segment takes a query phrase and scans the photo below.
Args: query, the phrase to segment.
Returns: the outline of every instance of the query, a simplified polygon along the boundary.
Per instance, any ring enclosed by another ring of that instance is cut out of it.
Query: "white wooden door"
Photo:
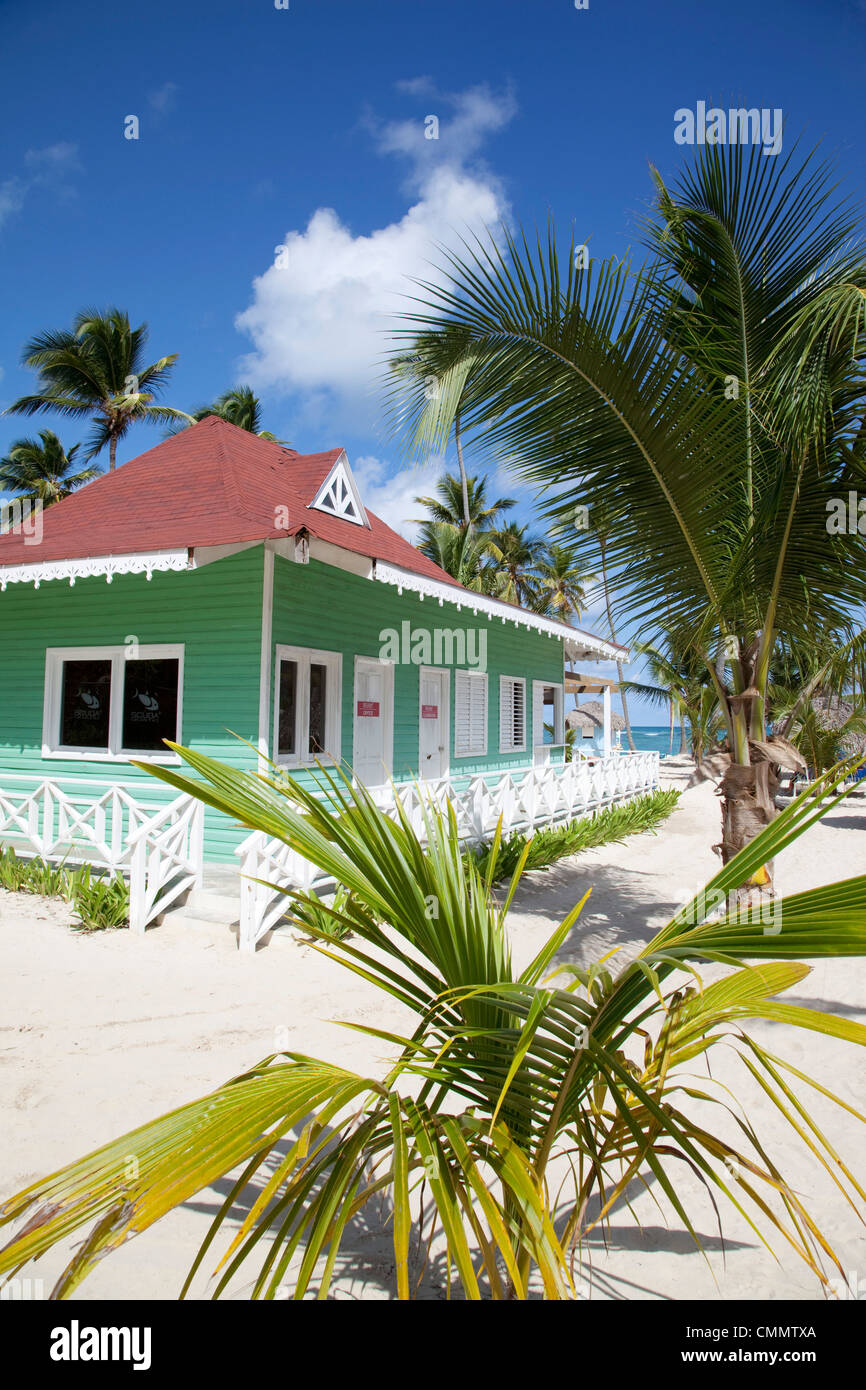
[[[419,774],[422,779],[433,780],[447,776],[449,764],[449,681],[448,672],[421,667],[419,675]]]
[[[393,740],[393,665],[370,658],[357,657],[355,666],[354,707],[353,770],[357,780],[367,786],[380,786],[391,776]]]

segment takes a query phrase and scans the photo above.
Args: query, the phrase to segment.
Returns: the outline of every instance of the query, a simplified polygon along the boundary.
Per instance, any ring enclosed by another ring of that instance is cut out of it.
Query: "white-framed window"
[[[483,756],[487,753],[488,695],[488,682],[486,673],[459,670],[455,672],[454,751],[455,757]]]
[[[340,653],[277,644],[276,660],[274,722],[274,760],[282,764],[301,766],[329,759],[338,762],[341,757],[341,718],[342,657]]]
[[[561,746],[565,742],[564,719],[564,693],[562,684],[538,681],[533,681],[533,743],[535,747],[544,746]]]
[[[525,751],[526,743],[526,679],[502,675],[499,680],[500,700],[500,753]]]
[[[118,647],[47,648],[42,756],[73,759],[178,761],[177,756],[165,747],[164,739],[182,743],[183,644],[140,644],[133,642]]]

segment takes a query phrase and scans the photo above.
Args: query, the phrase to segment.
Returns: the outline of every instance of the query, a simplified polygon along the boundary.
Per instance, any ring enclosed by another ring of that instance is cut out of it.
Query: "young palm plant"
[[[827,1088],[763,1049],[741,1024],[764,1018],[866,1044],[866,1027],[776,999],[809,972],[797,959],[866,954],[866,876],[778,900],[779,930],[738,909],[713,913],[711,907],[824,813],[826,799],[800,797],[614,976],[606,959],[584,971],[556,972],[556,957],[580,916],[581,899],[523,971],[514,970],[506,922],[523,866],[520,862],[501,904],[460,844],[454,815],[427,809],[425,845],[399,810],[392,819],[362,789],[322,771],[317,793],[177,748],[192,773],[163,767],[149,771],[248,826],[288,842],[343,887],[334,923],[352,934],[318,932],[316,948],[410,1011],[415,1023],[403,1035],[361,1028],[396,1052],[385,1075],[367,1076],[299,1053],[279,1053],[209,1094],[103,1147],[5,1201],[1,1220],[25,1222],[0,1255],[0,1270],[12,1272],[90,1226],[54,1288],[54,1297],[68,1297],[102,1257],[220,1179],[230,1179],[228,1195],[192,1265],[184,1294],[219,1234],[231,1236],[218,1264],[214,1295],[221,1295],[248,1260],[256,1265],[252,1297],[272,1298],[288,1284],[296,1298],[328,1296],[343,1243],[355,1220],[388,1200],[397,1297],[409,1298],[412,1243],[429,1249],[432,1234],[420,1211],[431,1212],[448,1270],[469,1300],[574,1296],[573,1258],[591,1225],[604,1221],[635,1179],[655,1180],[685,1229],[699,1240],[675,1174],[686,1164],[713,1196],[727,1198],[768,1245],[775,1236],[789,1243],[822,1280],[828,1260],[840,1268],[816,1222],[744,1114],[737,1113],[734,1142],[693,1112],[692,1102],[710,1101],[727,1120],[731,1093],[691,1070],[719,1046],[733,1047],[766,1096],[857,1210],[866,1196],[796,1094],[799,1087]],[[250,1184],[258,1184],[246,1218],[228,1233],[224,1229],[236,1200]],[[725,966],[724,978],[707,985],[696,975],[696,961]],[[554,1195],[562,1163],[572,1179],[567,1201]],[[831,796],[845,769],[824,778],[817,791]],[[303,929],[317,935],[308,910]]]

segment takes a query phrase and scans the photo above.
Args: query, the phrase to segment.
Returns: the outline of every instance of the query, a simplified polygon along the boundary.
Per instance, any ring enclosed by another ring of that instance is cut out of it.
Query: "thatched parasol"
[[[584,737],[591,737],[601,729],[601,724],[580,708],[567,712],[565,719],[567,727],[575,729]]]
[[[811,704],[821,727],[832,732],[841,730],[854,712],[854,704],[835,694],[827,696],[817,695],[812,697]],[[866,736],[849,731],[841,741],[842,751],[850,755],[860,755],[866,751]]]
[[[602,702],[593,699],[579,706],[577,712],[589,716],[600,730],[603,726],[604,715]],[[610,721],[612,731],[621,731],[626,727],[624,718],[611,710]]]
[[[816,695],[811,698],[811,705],[818,719],[820,726],[830,731],[839,731],[852,715],[854,708],[852,704],[837,695],[824,696]]]
[[[819,728],[831,732],[841,731],[854,712],[855,706],[849,701],[836,694],[820,695],[812,695],[810,703]],[[848,755],[860,755],[866,752],[866,735],[850,731],[841,740],[841,751]],[[773,730],[778,733],[779,727],[777,723]]]

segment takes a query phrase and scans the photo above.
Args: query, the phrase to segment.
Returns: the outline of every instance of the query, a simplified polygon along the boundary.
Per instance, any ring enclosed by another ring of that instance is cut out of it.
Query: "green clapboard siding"
[[[140,643],[184,643],[185,651],[182,738],[187,745],[240,767],[255,766],[255,755],[227,731],[256,742],[258,730],[263,554],[258,546],[189,572],[118,576],[109,585],[104,578],[79,579],[74,586],[58,581],[45,582],[38,590],[26,584],[11,584],[0,597],[0,784],[17,790],[23,783],[15,773],[50,779],[68,791],[89,782],[100,791],[119,781],[150,802],[160,805],[174,796],[170,788],[131,765],[41,757],[45,652],[47,647],[121,645],[128,636],[136,636]],[[205,821],[205,852],[207,859],[228,860],[243,834],[224,817],[208,809]]]
[[[257,744],[264,550],[257,546],[187,573],[117,576],[109,586],[103,578],[79,579],[74,586],[51,580],[36,590],[30,585],[10,585],[0,597],[0,789],[16,790],[49,778],[68,792],[100,792],[120,782],[144,802],[159,805],[172,798],[171,789],[130,764],[41,757],[45,656],[46,647],[121,646],[132,636],[142,643],[183,643],[185,651],[182,738],[191,747],[244,769],[256,766],[255,752],[232,734]],[[479,629],[487,634],[488,752],[484,758],[458,759],[453,755],[455,665],[451,664],[451,778],[527,766],[532,753],[499,754],[499,674],[524,677],[527,683],[527,737],[531,739],[531,680],[562,682],[562,641],[447,605],[356,576],[317,561],[302,566],[276,556],[274,572],[273,643],[317,648],[343,653],[342,756],[349,765],[353,757],[354,656],[381,656],[384,631],[408,621],[413,629]],[[419,708],[419,666],[410,661],[395,664],[394,776],[398,781],[418,774]],[[228,862],[246,832],[209,809],[205,819],[205,857]],[[273,683],[269,728],[273,727]]]
[[[342,757],[350,764],[353,753],[353,688],[355,655],[377,657],[381,654],[382,634],[388,627],[400,632],[403,621],[410,621],[412,629],[482,629],[487,635],[488,709],[488,752],[484,758],[455,758],[453,750],[454,724],[454,665],[450,665],[451,730],[450,777],[527,766],[532,753],[499,754],[499,674],[527,679],[527,738],[531,740],[531,681],[563,682],[563,651],[560,639],[477,614],[426,598],[357,576],[314,560],[305,566],[275,557],[273,633],[274,644],[306,646],[343,653],[342,728]],[[399,663],[395,670],[394,779],[407,779],[417,775],[419,747],[419,665]]]

